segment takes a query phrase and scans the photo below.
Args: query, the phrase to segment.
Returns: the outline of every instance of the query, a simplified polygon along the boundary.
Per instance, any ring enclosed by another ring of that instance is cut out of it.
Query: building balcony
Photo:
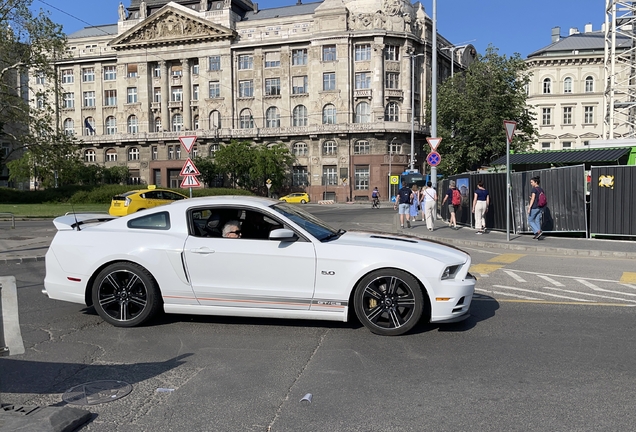
[[[385,89],[384,91],[385,95],[385,98],[394,98],[403,99],[403,90],[399,89]]]
[[[354,90],[354,98],[358,99],[359,98],[364,98],[371,99],[372,97],[372,90],[370,89],[357,89],[359,90]]]
[[[170,109],[182,109],[183,103],[182,101],[169,101],[168,105]]]

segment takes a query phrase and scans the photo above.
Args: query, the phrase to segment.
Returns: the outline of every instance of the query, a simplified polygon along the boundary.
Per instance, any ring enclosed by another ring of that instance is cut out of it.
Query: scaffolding
[[[630,1],[606,0],[605,29],[605,55],[604,59],[605,81],[604,101],[605,111],[602,133],[604,139],[612,139],[620,137],[636,138],[636,2]]]

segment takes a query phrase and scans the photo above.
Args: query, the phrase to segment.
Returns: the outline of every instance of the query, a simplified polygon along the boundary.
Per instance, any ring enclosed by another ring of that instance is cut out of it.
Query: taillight
[[[130,205],[131,201],[131,199],[127,197],[125,199],[124,206],[127,207]]]

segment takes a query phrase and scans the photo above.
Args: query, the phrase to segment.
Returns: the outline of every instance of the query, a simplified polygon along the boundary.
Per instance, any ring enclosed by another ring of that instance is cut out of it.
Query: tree
[[[248,189],[252,186],[250,175],[250,171],[253,166],[255,157],[255,152],[249,141],[237,141],[233,140],[229,145],[222,145],[215,155],[215,160],[220,171],[228,175],[233,187],[240,187]]]
[[[489,46],[484,55],[479,55],[466,71],[455,74],[453,78],[447,80],[440,86],[438,94],[438,135],[444,139],[440,147],[442,155],[440,170],[448,175],[474,170],[505,154],[506,146],[506,136],[503,120],[517,121],[516,134],[511,145],[512,150],[525,150],[532,144],[536,131],[533,125],[534,113],[530,112],[526,104],[526,87],[530,80],[525,63],[517,53],[511,57],[499,55],[496,48]]]
[[[220,171],[215,161],[215,158],[209,156],[205,157],[198,156],[193,158],[193,162],[199,171],[202,182],[208,186],[216,184],[220,173]]]
[[[251,171],[251,178],[254,182],[252,188],[257,190],[260,194],[267,194],[266,187],[266,181],[271,179],[271,185],[273,190],[279,190],[283,184],[287,177],[287,173],[290,171],[295,158],[290,152],[288,147],[280,143],[269,146],[260,146],[256,148],[256,154],[254,166]]]

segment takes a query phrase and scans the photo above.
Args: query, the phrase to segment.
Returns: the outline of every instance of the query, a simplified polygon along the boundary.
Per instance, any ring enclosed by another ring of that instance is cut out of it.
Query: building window
[[[83,93],[83,103],[84,107],[95,107],[96,103],[96,100],[95,91],[89,91]]]
[[[323,166],[323,185],[338,185],[337,166]]]
[[[181,159],[181,147],[182,146],[178,145],[176,146],[175,147],[175,159],[177,160]]]
[[[280,78],[268,78],[270,79],[265,79],[265,95],[267,96],[271,96],[280,95]]]
[[[306,76],[294,76],[296,77],[292,77],[292,94],[305,94],[309,91],[307,91],[308,85],[308,77]]]
[[[135,147],[131,147],[128,151],[128,160],[130,161],[134,161],[139,160],[139,149]]]
[[[246,80],[242,81],[239,81],[239,97],[253,97],[253,81],[251,80]]]
[[[386,75],[385,83],[385,87],[388,89],[398,89],[399,87],[399,73],[391,72],[387,72]]]
[[[360,102],[356,107],[355,114],[354,123],[370,123],[370,105],[366,102]]]
[[[209,59],[209,71],[217,71],[221,70],[220,60],[220,56],[216,55],[218,56],[210,56]]]
[[[551,143],[549,142],[542,142],[541,146],[542,150],[543,151],[550,150],[551,148]]]
[[[294,49],[296,50],[292,50],[292,65],[297,66],[303,65],[307,65],[307,49]]]
[[[193,128],[194,130],[198,130],[200,128],[199,117],[197,114],[193,119]]]
[[[71,136],[75,134],[74,127],[74,121],[71,119],[65,119],[63,124],[64,128],[64,134],[68,136]]]
[[[542,108],[542,125],[550,125],[552,124],[551,113],[551,108]]]
[[[161,65],[158,63],[153,63],[152,65],[153,77],[156,78],[160,78],[161,76]]]
[[[323,124],[336,124],[336,107],[332,104],[328,104],[324,106],[323,111]]]
[[[94,82],[95,80],[95,72],[94,68],[83,68],[82,71],[82,76],[83,82]]]
[[[116,120],[114,116],[108,116],[105,121],[106,131],[106,135],[113,135],[117,133],[117,125]]]
[[[138,77],[138,65],[136,64],[128,64],[127,67],[127,77],[130,78],[134,78]]]
[[[388,150],[390,155],[395,154],[401,154],[402,152],[402,144],[400,143],[396,143],[392,141],[393,142],[389,143]]]
[[[220,149],[220,145],[218,143],[214,143],[210,145],[209,150],[209,154],[211,158],[214,158],[216,154]]]
[[[293,145],[292,152],[293,156],[307,156],[308,154],[308,147],[306,143],[302,142],[298,142]]]
[[[326,62],[329,61],[336,61],[336,46],[334,45],[327,45],[322,47],[322,60]]]
[[[171,90],[171,101],[175,102],[179,102],[183,100],[183,91],[182,87],[172,87]]]
[[[68,109],[70,109],[74,108],[74,93],[70,92],[63,94],[63,108]]]
[[[95,150],[89,149],[90,150],[86,150],[84,154],[84,161],[87,162],[96,162],[96,154]]]
[[[109,162],[116,162],[118,158],[117,157],[117,153],[115,149],[111,148],[106,150],[106,161]]]
[[[194,144],[191,150],[192,152],[192,158],[196,158],[198,155],[198,147],[195,143],[195,146]]]
[[[219,98],[220,96],[220,85],[219,81],[210,81],[209,84],[209,98]]]
[[[198,58],[192,65],[191,70],[192,68],[192,75],[199,75],[199,67]]]
[[[387,104],[385,111],[385,121],[391,121],[395,122],[399,120],[399,107],[397,103],[395,102],[391,102]]]
[[[105,106],[116,106],[117,104],[117,91],[115,90],[105,90],[104,103]]]
[[[367,89],[371,88],[371,73],[367,72],[361,72],[355,74],[355,89]]]
[[[370,143],[366,140],[358,140],[354,145],[354,154],[370,154]]]
[[[88,136],[93,135],[95,135],[95,122],[94,118],[90,117],[86,117],[84,121],[84,135]]]
[[[158,160],[158,147],[156,146],[152,146],[151,149],[151,159],[154,160]]]
[[[307,126],[308,122],[308,118],[307,109],[304,105],[297,105],[293,110],[293,121],[292,125],[295,127]]]
[[[572,107],[564,107],[563,110],[563,123],[564,125],[568,125],[572,124],[572,111],[573,111]]]
[[[387,45],[384,50],[384,56],[385,60],[390,61],[398,61],[399,59],[399,46]]]
[[[104,80],[108,81],[109,80],[116,80],[117,76],[116,70],[116,66],[104,66],[103,73],[104,71]]]
[[[588,106],[584,107],[584,123],[587,124],[593,124],[594,122],[594,107],[592,106]]]
[[[253,56],[251,55],[239,55],[238,60],[238,69],[240,70],[244,70],[253,69]]]
[[[266,52],[265,55],[265,68],[281,67],[280,66],[280,52]]]
[[[355,61],[366,61],[371,59],[371,45],[369,44],[364,44],[360,45],[356,45],[355,48]]]
[[[155,132],[161,132],[163,131],[162,126],[161,119],[160,117],[156,117],[154,121],[154,128]]]
[[[337,145],[335,141],[331,140],[328,140],[323,143],[323,148],[322,146],[323,151],[323,155],[336,155],[337,153]]]
[[[38,71],[36,74],[36,84],[41,85],[45,85],[46,83],[46,78],[45,74],[41,71]]]
[[[183,74],[183,68],[181,64],[175,64],[170,67],[170,75],[173,77],[181,77]]]
[[[572,78],[570,77],[566,77],[564,80],[564,93],[572,93]]]
[[[589,146],[589,141],[583,141],[583,145],[585,146]]]
[[[269,128],[276,128],[280,127],[280,115],[279,111],[277,107],[271,107],[267,109],[266,114],[266,127]]]
[[[548,78],[547,78],[543,80],[543,94],[550,94],[551,92],[551,80]]]
[[[157,103],[161,103],[161,88],[154,88],[153,91],[153,102]]]
[[[74,82],[74,78],[73,71],[72,69],[66,69],[61,71],[62,73],[62,83],[65,84],[70,84]]]
[[[181,131],[183,128],[183,118],[182,114],[178,113],[173,115],[172,120],[172,129],[170,129],[174,132],[177,131]]]
[[[209,117],[209,121],[210,129],[217,129],[221,128],[221,119],[220,112],[216,110],[215,110],[210,113]]]
[[[130,87],[132,88],[127,88],[127,103],[130,104],[137,103],[138,100],[137,95],[137,88],[135,87]]]
[[[174,159],[174,147],[172,146],[168,146],[168,160],[170,160]]]
[[[354,190],[369,190],[369,165],[365,166],[355,166]]]
[[[308,186],[308,170],[306,166],[294,166],[292,169],[292,186]]]
[[[562,143],[562,148],[565,149],[570,149],[572,146],[572,142],[567,141]]]
[[[323,73],[323,91],[330,91],[335,90],[336,82],[335,72],[330,72],[328,73]]]
[[[198,101],[199,99],[199,86],[198,84],[194,84],[192,90],[192,100],[194,101]]]
[[[45,104],[45,96],[41,94],[38,94],[36,97],[36,105],[38,109],[43,109]]]
[[[127,129],[129,134],[135,134],[139,132],[138,127],[138,120],[136,116],[132,115],[128,117],[127,124]]]
[[[591,76],[589,76],[585,78],[585,91],[586,93],[590,93],[594,91],[594,78]]]
[[[250,109],[243,109],[240,114],[239,123],[240,130],[241,129],[249,129],[254,128],[254,126],[253,117]]]

